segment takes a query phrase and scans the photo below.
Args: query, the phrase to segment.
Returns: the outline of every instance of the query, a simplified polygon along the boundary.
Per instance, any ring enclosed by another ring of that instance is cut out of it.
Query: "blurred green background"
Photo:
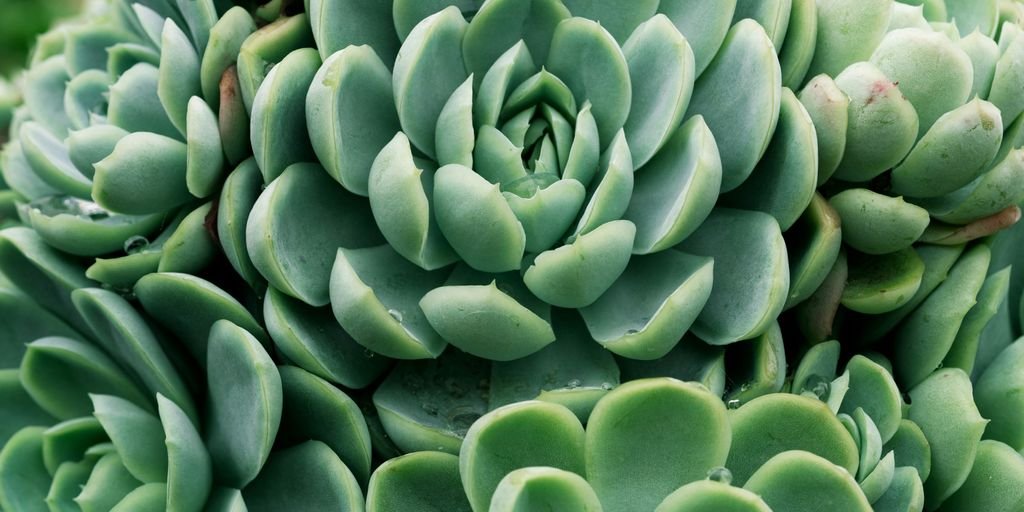
[[[83,0],[0,0],[0,75],[8,76],[17,69],[24,67],[28,53],[34,43],[36,36],[46,30],[55,20],[72,15],[81,8]]]

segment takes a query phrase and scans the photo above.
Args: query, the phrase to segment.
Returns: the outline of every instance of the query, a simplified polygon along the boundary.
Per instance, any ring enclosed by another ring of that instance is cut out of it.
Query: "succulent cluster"
[[[0,509],[8,511],[239,511],[244,510],[491,511],[1021,511],[1024,504],[1024,343],[1020,336],[1024,228],[1016,228],[1024,195],[1024,3],[1014,0],[326,0],[247,2],[220,0],[112,0],[40,37],[19,88],[0,84],[0,126],[10,126],[0,163]]]

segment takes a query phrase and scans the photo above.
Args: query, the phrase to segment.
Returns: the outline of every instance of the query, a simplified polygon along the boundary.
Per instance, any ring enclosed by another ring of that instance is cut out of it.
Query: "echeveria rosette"
[[[696,256],[666,251],[694,231],[709,214],[720,187],[721,164],[714,138],[700,115],[682,123],[693,88],[694,56],[686,40],[667,16],[659,15],[629,28],[622,47],[599,22],[573,16],[562,2],[491,2],[484,4],[468,23],[454,6],[432,15],[417,24],[399,48],[392,72],[371,47],[348,47],[329,56],[313,79],[307,99],[307,120],[313,148],[328,172],[351,193],[365,196],[388,248],[342,247],[333,268],[329,299],[340,324],[371,351],[402,359],[437,357],[448,342],[473,355],[503,362],[533,354],[554,340],[550,307],[582,309],[591,333],[613,352],[649,359],[663,356],[691,325],[710,290],[710,266]],[[612,319],[606,312],[621,309],[628,294],[653,278],[667,282],[656,298]],[[393,276],[420,285],[385,291],[374,285]],[[685,288],[686,301],[659,315],[659,307]],[[663,272],[654,276],[642,269],[656,261]],[[364,295],[367,287],[375,292],[376,302]],[[389,251],[410,262],[397,264]]]
[[[6,509],[143,510],[338,508],[357,510],[821,510],[958,510],[979,502],[991,511],[1019,509],[1024,420],[1008,398],[1020,390],[1020,294],[1017,225],[1024,193],[1020,2],[804,0],[752,2],[528,0],[275,1],[256,8],[219,1],[117,1],[41,38],[17,95],[0,109],[11,134],[0,169],[0,311],[9,333],[0,349],[0,506]]]

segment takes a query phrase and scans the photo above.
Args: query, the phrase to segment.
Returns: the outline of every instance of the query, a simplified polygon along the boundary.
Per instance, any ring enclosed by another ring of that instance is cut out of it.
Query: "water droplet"
[[[609,391],[611,390],[615,387],[612,383],[608,382],[604,382],[601,386],[603,390]]]
[[[150,243],[146,237],[136,235],[126,239],[123,246],[125,253],[130,255],[140,253],[149,247]]]
[[[37,199],[29,204],[30,207],[47,216],[51,217],[63,214],[76,216],[82,218],[96,221],[105,219],[110,217],[110,213],[100,206],[93,202],[67,195],[55,195]]]
[[[825,401],[827,400],[830,394],[830,381],[826,378],[820,375],[815,374],[808,377],[803,387],[803,391],[812,393],[815,396],[820,400]]]
[[[730,399],[726,404],[728,409],[732,409],[733,410],[738,409],[742,405],[740,400],[738,399]]]
[[[401,312],[395,309],[388,309],[388,314],[397,321],[401,323],[403,320],[403,316]]]
[[[569,381],[568,380],[567,387],[570,389],[574,389],[580,387],[581,383],[582,382],[578,379],[573,379]]]
[[[638,333],[639,331],[636,329],[630,329],[626,331],[626,335],[634,335]]]
[[[374,352],[368,349],[364,349],[363,353],[365,358],[370,359],[368,358],[372,358],[376,355],[375,354]]]
[[[733,476],[730,470],[724,467],[716,467],[711,469],[707,473],[707,479],[713,481],[728,485],[731,484]]]

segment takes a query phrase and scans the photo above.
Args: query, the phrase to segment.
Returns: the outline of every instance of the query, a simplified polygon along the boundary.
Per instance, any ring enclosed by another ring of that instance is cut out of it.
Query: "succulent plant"
[[[274,0],[265,4],[219,0],[112,0],[39,38],[30,65],[17,85],[0,84],[0,125],[9,127],[0,172],[0,510],[78,510],[657,511],[1020,511],[1024,505],[1024,359],[1021,318],[1024,170],[1024,4],[1016,0],[733,0],[707,3],[693,0]]]

